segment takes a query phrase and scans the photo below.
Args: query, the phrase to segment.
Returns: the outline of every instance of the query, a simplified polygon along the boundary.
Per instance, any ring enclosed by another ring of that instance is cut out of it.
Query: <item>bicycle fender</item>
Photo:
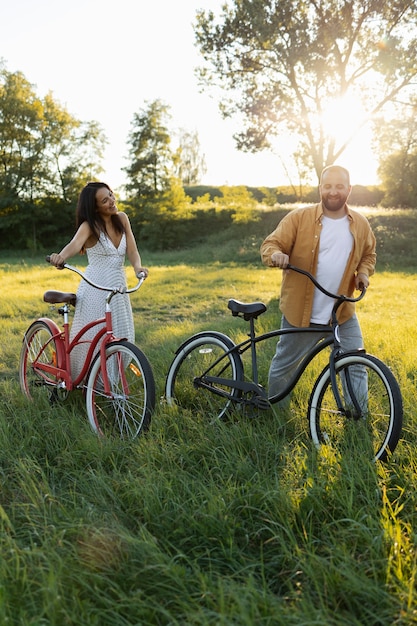
[[[56,323],[56,322],[49,318],[47,318],[41,317],[36,320],[36,322],[42,322],[47,325],[53,335],[60,335],[62,331]]]
[[[197,333],[188,338],[175,350],[175,354],[177,354],[183,349],[190,343],[196,339],[200,337],[215,337],[223,341],[231,348],[235,345],[233,341],[226,335],[220,332],[216,331],[204,331]]]
[[[335,361],[337,361],[344,357],[349,356],[354,356],[368,354],[364,348],[358,348],[360,349],[343,352],[342,352],[335,357]]]
[[[62,331],[56,323],[56,322],[49,318],[43,317],[39,318],[30,325],[28,330],[35,324],[41,322],[45,324],[49,329],[52,335],[60,339],[62,335]],[[63,368],[65,361],[65,352],[64,343],[61,339],[56,341],[57,355],[57,365],[59,368]],[[26,332],[24,336],[26,338]]]

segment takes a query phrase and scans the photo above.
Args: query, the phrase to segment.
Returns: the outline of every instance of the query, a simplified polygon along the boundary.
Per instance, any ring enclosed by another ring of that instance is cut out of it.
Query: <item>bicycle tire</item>
[[[235,345],[231,339],[225,335],[213,331],[200,333],[191,337],[178,348],[168,371],[165,388],[165,398],[168,404],[191,410],[194,415],[210,416],[214,419],[223,419],[230,409],[232,402],[241,397],[241,391],[226,385],[214,384],[210,388],[232,395],[232,399],[217,394],[205,388],[197,388],[193,381],[195,377],[207,373],[211,375],[239,381],[243,380],[243,365],[240,355],[236,352],[229,352]],[[228,354],[219,363],[215,362],[228,352]]]
[[[145,354],[136,346],[129,342],[121,340],[107,344],[105,352],[106,358],[106,365],[110,386],[110,395],[105,395],[102,369],[103,365],[100,352],[94,359],[87,377],[86,400],[87,413],[90,425],[93,431],[101,437],[111,437],[118,436],[123,439],[134,439],[149,428],[156,400],[155,383],[151,366]]]
[[[337,409],[330,378],[330,366],[328,365],[318,377],[310,397],[308,412],[311,438],[317,447],[328,443],[342,454],[347,451],[358,453],[362,451],[375,460],[386,461],[394,452],[402,432],[403,410],[401,391],[393,374],[386,364],[370,354],[355,354],[340,355],[335,364],[337,384],[342,400],[346,404],[343,414]],[[366,388],[358,380],[366,372],[367,384]],[[354,408],[352,398],[356,398],[360,413]]]
[[[46,396],[51,399],[53,394],[57,389],[59,378],[52,373],[45,372],[36,367],[36,363],[48,364],[57,367],[61,367],[59,346],[57,340],[52,338],[59,330],[56,326],[56,333],[54,322],[46,320],[36,320],[29,327],[25,333],[20,354],[19,363],[19,381],[22,392],[31,400],[36,400]]]

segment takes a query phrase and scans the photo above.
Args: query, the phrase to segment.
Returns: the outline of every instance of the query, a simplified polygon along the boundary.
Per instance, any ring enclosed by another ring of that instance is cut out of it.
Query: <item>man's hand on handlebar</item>
[[[281,269],[285,269],[288,266],[289,262],[289,257],[287,254],[276,252],[274,252],[271,256],[271,262],[273,267],[277,267]]]
[[[368,288],[369,284],[369,277],[364,273],[358,273],[355,277],[355,288],[358,290],[363,291]]]

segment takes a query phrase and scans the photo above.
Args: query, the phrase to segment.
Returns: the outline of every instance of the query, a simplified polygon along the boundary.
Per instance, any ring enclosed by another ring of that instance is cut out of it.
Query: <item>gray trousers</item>
[[[328,333],[289,333],[281,336],[277,344],[277,348],[269,369],[268,392],[269,398],[282,392],[295,373],[298,365],[307,352],[316,345],[321,338],[328,336]],[[363,339],[359,323],[356,314],[339,326],[341,347],[344,352],[363,348]],[[277,406],[283,408],[288,407],[290,400],[290,395],[287,395],[284,399],[279,402]],[[295,328],[282,315],[281,328]],[[316,324],[311,324],[310,327],[321,328]],[[364,382],[366,386],[366,379]]]

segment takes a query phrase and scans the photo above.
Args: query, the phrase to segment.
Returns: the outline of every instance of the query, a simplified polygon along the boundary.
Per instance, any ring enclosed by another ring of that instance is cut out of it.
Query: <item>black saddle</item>
[[[228,302],[228,307],[231,311],[233,316],[242,316],[247,322],[251,319],[255,319],[267,310],[267,308],[265,304],[261,302],[244,303],[234,299],[230,299]]]

